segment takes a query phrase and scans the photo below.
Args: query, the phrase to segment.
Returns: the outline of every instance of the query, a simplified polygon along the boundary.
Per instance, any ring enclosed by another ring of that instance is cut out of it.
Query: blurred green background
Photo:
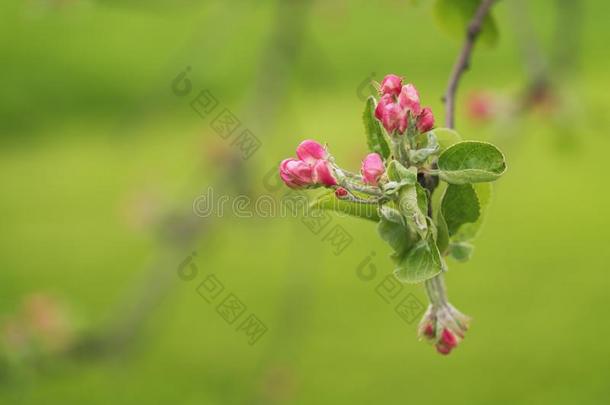
[[[211,186],[217,194],[281,197],[286,191],[268,176],[304,137],[327,142],[339,163],[356,171],[366,150],[361,118],[368,81],[393,71],[417,85],[424,104],[431,105],[440,126],[443,120],[441,97],[461,42],[443,33],[434,20],[431,1],[235,1],[7,0],[0,5],[0,213],[0,321],[1,325],[0,404],[92,403],[266,404],[413,403],[606,403],[609,395],[610,346],[606,344],[610,248],[610,199],[603,163],[609,147],[608,1],[502,1],[493,9],[500,35],[496,46],[479,45],[458,93],[457,128],[465,138],[495,141],[506,153],[510,171],[496,184],[494,201],[470,263],[451,262],[447,282],[452,303],[475,320],[465,340],[450,357],[442,357],[416,338],[417,319],[406,323],[377,293],[378,285],[392,270],[388,249],[370,223],[332,216],[330,227],[340,224],[354,240],[339,256],[322,232],[314,235],[299,218],[237,218],[229,213],[202,219],[193,213],[193,201]],[[233,139],[222,139],[210,126],[220,108],[228,108],[260,140],[261,146],[249,159],[242,159]],[[267,332],[252,346],[237,322],[229,326],[217,311],[217,305],[230,292],[267,326]],[[188,104],[202,90],[208,90],[220,103],[214,114],[201,118]],[[197,287],[212,272],[226,290],[211,304],[197,293]],[[543,60],[544,91],[522,104],[532,79],[532,61]],[[493,113],[484,121],[469,112],[473,95],[482,92],[493,100]],[[178,97],[172,90],[172,81],[189,66],[190,94]],[[357,269],[368,257],[378,271],[372,281],[358,278]],[[426,301],[422,286],[405,285],[401,294]],[[181,280],[177,270],[191,258],[194,280]]]

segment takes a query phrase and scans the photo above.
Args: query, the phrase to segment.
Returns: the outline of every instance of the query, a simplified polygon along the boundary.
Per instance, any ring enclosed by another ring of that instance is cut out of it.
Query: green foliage
[[[444,268],[444,264],[437,247],[432,233],[430,233],[427,239],[420,240],[401,257],[396,260],[398,266],[394,272],[397,278],[401,281],[407,283],[415,283],[422,282],[440,273]]]
[[[444,220],[447,226],[448,234],[450,237],[456,234],[462,224],[476,222],[480,215],[479,202],[475,190],[471,184],[457,185],[450,184],[447,188],[444,194],[441,208]]]
[[[472,245],[466,242],[459,242],[457,243],[451,243],[449,246],[449,254],[455,259],[462,262],[468,261],[471,258],[474,248]]]
[[[394,251],[394,258],[402,257],[413,245],[417,238],[409,229],[404,221],[396,222],[392,219],[382,216],[378,225],[378,232],[382,239],[391,246]],[[399,218],[403,217],[395,210]]]
[[[338,199],[333,192],[320,195],[310,204],[310,209],[318,209],[334,211],[349,215],[353,217],[365,219],[378,222],[380,218],[378,213],[377,206],[373,204],[367,204],[348,201]]]
[[[383,186],[385,193],[389,195],[394,195],[404,186],[417,184],[417,169],[414,167],[407,169],[396,160],[392,160],[387,167],[387,176],[390,181]]]
[[[379,121],[375,118],[374,113],[376,105],[375,97],[369,96],[366,102],[363,118],[367,139],[367,143],[370,151],[377,153],[385,159],[388,159],[390,155],[390,149],[383,129]]]
[[[472,222],[463,223],[453,235],[451,240],[460,241],[469,241],[475,238],[478,234],[482,225],[487,207],[488,207],[491,200],[492,184],[488,183],[480,183],[471,185],[473,188],[476,194],[478,204],[479,214],[478,218]]]
[[[448,248],[450,240],[448,228],[447,224],[441,210],[438,210],[436,216],[436,222],[437,236],[436,240],[437,246],[441,255],[444,255]]]
[[[433,10],[436,20],[443,31],[451,36],[461,40],[465,37],[467,31],[468,25],[474,16],[481,0],[436,0]],[[492,46],[496,44],[499,36],[496,22],[492,15],[488,14],[484,19],[480,34],[480,41],[488,46]]]
[[[493,145],[489,143],[473,141],[465,141],[454,144],[441,153],[438,160],[439,175],[441,179],[452,184],[463,184],[493,181],[500,177],[506,170],[505,160],[503,154]]]
[[[445,224],[447,232],[448,246],[445,245],[445,240],[439,247],[443,253],[447,249],[448,254],[460,261],[466,261],[471,257],[473,248],[467,241],[472,240],[477,234],[482,224],[485,210],[489,203],[491,194],[491,183],[479,183],[473,184],[456,185],[450,184],[443,195],[439,212],[439,217]],[[440,229],[442,225],[439,225],[439,241],[441,233]]]
[[[462,141],[462,139],[458,132],[452,129],[446,128],[436,128],[429,132],[435,135],[436,140],[440,147],[440,152],[444,151],[449,147],[458,142]]]
[[[425,238],[428,230],[425,211],[427,211],[427,197],[426,193],[419,184],[404,186],[399,193],[399,206],[400,212],[404,215],[408,222],[413,225],[422,238]]]

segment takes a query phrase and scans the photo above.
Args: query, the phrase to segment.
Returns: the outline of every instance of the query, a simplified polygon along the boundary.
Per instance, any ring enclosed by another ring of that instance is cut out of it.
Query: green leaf
[[[368,146],[370,151],[377,153],[385,159],[388,159],[390,155],[390,149],[382,127],[379,121],[375,118],[374,113],[376,105],[375,97],[369,96],[366,102],[363,118],[367,139]]]
[[[469,23],[473,18],[482,0],[436,0],[433,11],[437,21],[442,30],[451,36],[461,41],[466,35]],[[496,22],[491,13],[488,13],[483,22],[480,34],[480,41],[488,46],[492,46],[496,44],[499,36]]]
[[[404,167],[401,163],[396,160],[392,160],[389,164],[387,170],[387,174],[390,181],[398,182],[404,184],[410,184],[412,185],[417,183],[417,173],[415,167],[411,170]]]
[[[449,254],[455,259],[462,262],[468,261],[471,258],[474,248],[471,244],[464,242],[458,243],[451,243],[449,246]]]
[[[462,141],[462,139],[458,132],[452,129],[446,128],[436,128],[428,133],[432,133],[435,137],[440,147],[441,152],[445,150],[449,147],[458,142]]]
[[[448,185],[442,198],[440,213],[446,223],[448,234],[452,241],[465,241],[473,239],[476,235],[481,226],[483,219],[483,213],[489,202],[491,193],[491,184],[487,183],[479,183],[481,184]]]
[[[417,237],[414,233],[410,231],[406,225],[401,223],[397,223],[382,217],[378,225],[378,232],[382,239],[391,246],[395,253],[392,257],[397,258],[401,257],[412,248],[414,243],[417,239]]]
[[[441,207],[441,211],[447,225],[449,237],[455,235],[460,227],[466,223],[472,223],[476,222],[480,215],[479,202],[474,187],[470,184],[458,185],[450,184],[447,188],[444,194]]]
[[[408,222],[412,224],[422,238],[426,238],[428,228],[427,226],[426,215],[423,213],[427,211],[427,196],[425,190],[418,184],[404,186],[399,193],[399,210],[404,215]]]
[[[505,159],[501,151],[493,145],[489,143],[474,141],[463,141],[455,144],[446,149],[439,157],[438,161],[439,175],[442,180],[452,184],[462,184],[495,181],[506,171]]]
[[[448,227],[445,220],[441,210],[439,210],[436,215],[436,222],[437,234],[436,243],[438,248],[441,255],[445,255],[446,252],[449,246],[449,234]]]
[[[464,223],[452,237],[452,241],[460,241],[460,242],[472,240],[478,235],[485,217],[485,212],[491,200],[492,190],[492,184],[488,183],[480,183],[471,185],[475,191],[477,197],[479,209],[479,216],[476,221],[469,223]]]
[[[401,213],[397,209],[393,208],[387,204],[379,207],[379,215],[382,219],[384,218],[389,221],[395,223],[405,226],[405,222],[404,218]]]
[[[378,213],[377,205],[373,204],[365,204],[353,202],[337,199],[334,193],[327,193],[316,198],[310,205],[310,209],[317,209],[330,210],[343,213],[355,217],[370,220],[376,222],[380,220]]]
[[[398,263],[398,267],[394,271],[397,278],[401,281],[407,283],[416,283],[421,282],[433,277],[441,272],[444,268],[444,264],[431,234],[426,240],[421,240],[414,245],[401,259]]]

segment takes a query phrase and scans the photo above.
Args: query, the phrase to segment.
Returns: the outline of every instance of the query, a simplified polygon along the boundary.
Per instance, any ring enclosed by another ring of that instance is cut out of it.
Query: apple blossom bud
[[[452,332],[445,328],[442,333],[439,341],[437,342],[436,347],[437,351],[442,354],[445,355],[449,354],[453,348],[457,346],[458,342],[457,338]]]
[[[398,96],[401,90],[402,84],[402,80],[398,75],[390,74],[385,76],[381,84],[380,92],[384,95]]]
[[[319,160],[313,167],[313,171],[315,182],[319,184],[322,184],[326,186],[333,186],[337,184],[337,183],[330,170],[327,162],[323,160]]]
[[[403,123],[406,118],[406,111],[401,108],[397,103],[392,103],[385,106],[382,112],[381,121],[382,124],[388,133],[392,133],[397,130],[398,130],[402,127],[401,123]],[[401,133],[405,131],[403,130]]]
[[[362,162],[361,173],[364,179],[364,182],[373,185],[377,185],[380,176],[385,172],[385,168],[382,160],[379,154],[375,153],[369,153]]]
[[[342,187],[340,187],[335,190],[335,196],[340,199],[344,198],[348,196],[348,191],[344,188]]]
[[[408,84],[403,86],[398,97],[398,102],[400,106],[410,111],[412,116],[418,116],[421,112],[421,107],[418,92],[414,85]]]
[[[441,354],[446,355],[448,355],[451,351],[453,349],[441,343],[438,343],[436,346],[437,351]]]
[[[417,127],[420,132],[425,132],[429,131],[433,128],[434,124],[434,117],[432,112],[430,108],[426,107],[421,112],[417,119]]]
[[[449,330],[445,328],[442,333],[441,338],[439,343],[441,343],[451,349],[457,346],[458,342],[457,337]]]
[[[288,187],[293,188],[302,188],[307,186],[313,184],[313,177],[312,168],[305,162],[293,158],[289,158],[282,161],[279,168],[281,178]]]
[[[385,107],[389,105],[394,103],[394,101],[391,95],[387,94],[380,98],[375,110],[375,117],[379,120],[381,121],[385,110]]]
[[[314,164],[319,160],[327,158],[327,153],[324,147],[319,143],[313,140],[305,140],[298,145],[296,152],[297,156],[303,161],[310,165]]]
[[[434,338],[435,334],[434,333],[434,328],[432,324],[430,323],[426,325],[423,330],[423,335],[430,339]]]

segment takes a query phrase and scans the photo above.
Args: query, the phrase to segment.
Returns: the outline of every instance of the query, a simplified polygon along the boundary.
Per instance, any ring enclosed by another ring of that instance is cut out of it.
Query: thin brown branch
[[[443,100],[445,102],[446,122],[446,127],[453,128],[455,120],[455,96],[461,75],[469,68],[471,54],[476,40],[481,30],[483,22],[495,0],[482,0],[473,18],[470,22],[466,34],[466,38],[463,46],[451,73],[446,91]]]

